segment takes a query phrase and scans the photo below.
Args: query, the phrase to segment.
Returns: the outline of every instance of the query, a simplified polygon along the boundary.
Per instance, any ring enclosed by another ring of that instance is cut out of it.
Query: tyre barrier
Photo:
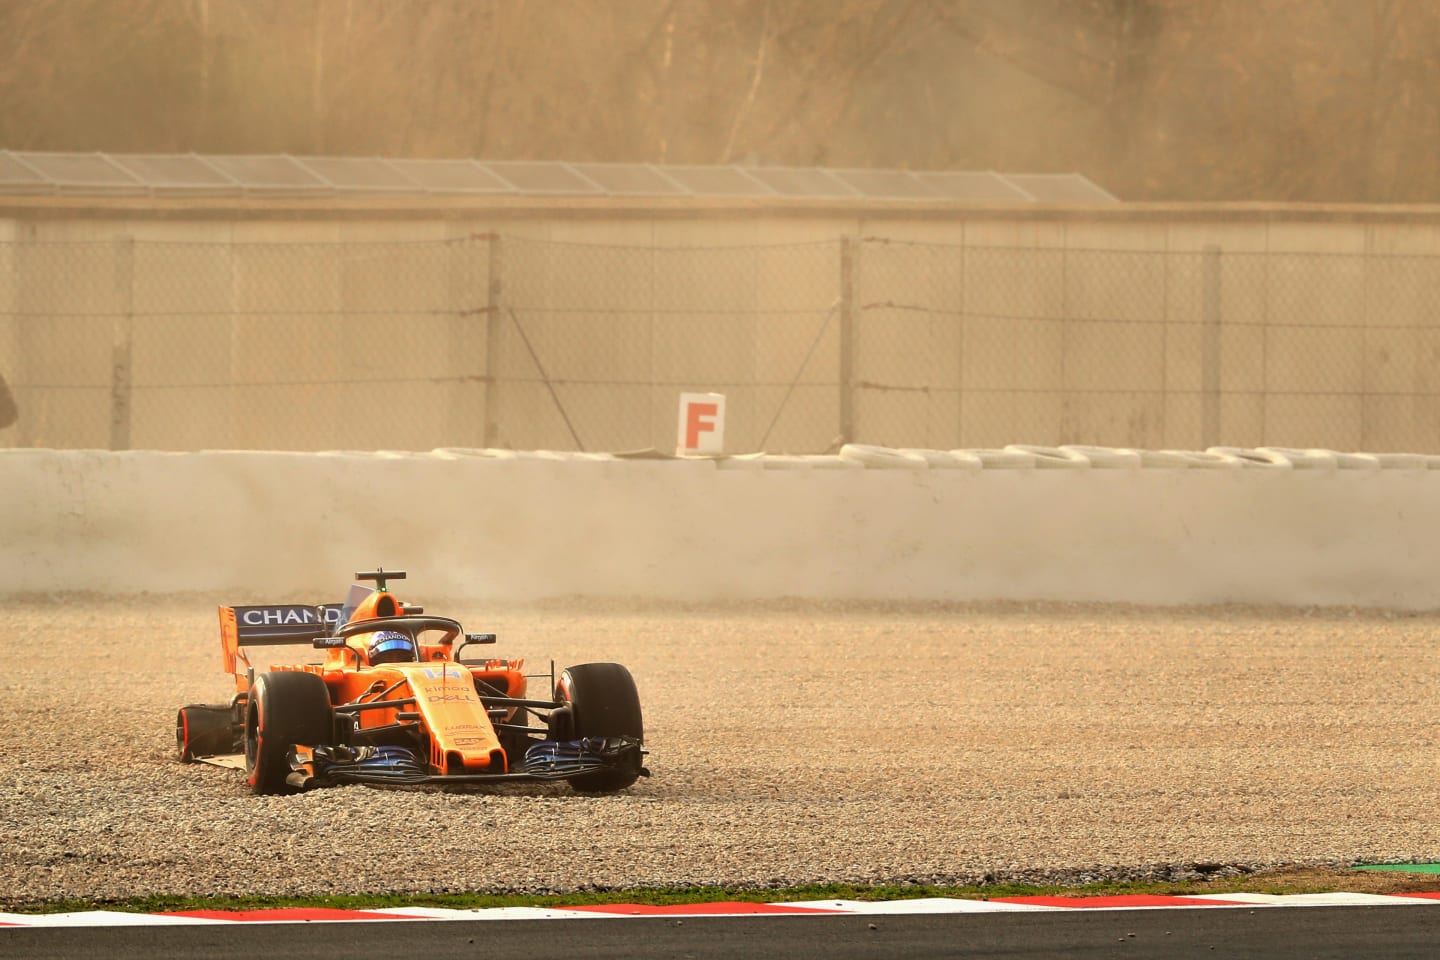
[[[963,456],[963,451],[946,451],[909,448],[901,448],[901,452],[909,456],[918,456],[925,460],[927,466],[932,469],[944,469],[977,470],[981,468],[979,459]]]
[[[874,468],[912,470],[941,469],[963,470],[1175,468],[1204,469],[1271,468],[1305,470],[1440,470],[1440,454],[1344,452],[1317,448],[1215,446],[1202,450],[1114,448],[1100,446],[1011,444],[1002,448],[965,448],[945,450],[846,443],[837,453],[812,455],[756,453],[707,456],[675,456],[651,449],[626,453],[443,447],[428,451],[376,450],[272,451],[205,449],[198,453],[295,459],[312,457],[411,461],[485,459],[501,461],[587,462],[614,463],[629,460],[655,460],[709,462],[719,469],[790,470]],[[33,448],[0,448],[0,457],[33,452]]]
[[[1294,468],[1293,460],[1272,448],[1249,449],[1234,447],[1211,447],[1205,451],[1226,458],[1233,458],[1241,468],[1274,468],[1290,470]]]
[[[1008,446],[1006,449],[1032,454],[1035,458],[1035,466],[1039,469],[1089,469],[1091,465],[1090,457],[1082,453],[1074,452],[1063,447],[1053,447],[1021,444]]]
[[[983,468],[992,470],[1001,469],[1011,470],[1016,469],[1034,469],[1037,457],[1032,453],[1010,448],[961,450],[950,451],[954,455],[969,454],[976,457]]]
[[[526,451],[497,448],[468,448],[444,447],[435,449],[430,452],[435,458],[448,459],[484,458],[506,460],[537,460],[554,461],[589,460],[605,462],[615,461],[620,458],[615,454],[606,452],[562,451],[544,450]]]
[[[922,470],[928,469],[930,465],[926,458],[918,453],[878,446],[862,444],[846,444],[841,448],[840,457],[859,463],[868,468],[883,469]]]
[[[1440,470],[1440,456],[1410,453],[1379,453],[1345,452],[1316,448],[1304,449],[1266,446],[1254,448],[1218,446],[1200,450],[1114,448],[1084,445],[1053,446],[1014,444],[1001,448],[970,448],[945,451],[858,444],[848,444],[841,448],[840,458],[849,463],[879,469],[962,469],[966,470],[1065,469],[1252,469],[1309,470]],[[773,456],[762,454],[757,456],[763,461]]]
[[[1088,460],[1092,468],[1105,469],[1120,469],[1137,468],[1144,465],[1144,451],[1127,448],[1112,448],[1081,445],[1062,445],[1058,449],[1072,456],[1083,456]]]
[[[1116,448],[1092,445],[1057,445],[1010,444],[1002,448],[959,448],[946,450],[851,443],[828,455],[754,453],[710,456],[674,456],[651,450],[623,453],[442,447],[426,452],[390,450],[373,451],[347,450],[322,451],[317,455],[387,459],[470,459],[614,462],[631,459],[677,460],[707,462],[722,470],[813,470],[817,469],[950,470],[962,471],[1036,469],[1248,469],[1313,470],[1440,470],[1440,456],[1414,453],[1381,453],[1347,452],[1316,448],[1214,446],[1201,450]]]

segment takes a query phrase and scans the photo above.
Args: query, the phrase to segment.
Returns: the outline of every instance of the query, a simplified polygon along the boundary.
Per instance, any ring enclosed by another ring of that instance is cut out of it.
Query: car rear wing
[[[321,637],[330,636],[343,621],[344,603],[316,605],[290,604],[220,606],[219,614],[224,664],[227,673],[236,674],[237,658],[243,658],[241,648],[247,646],[276,645],[309,643]]]

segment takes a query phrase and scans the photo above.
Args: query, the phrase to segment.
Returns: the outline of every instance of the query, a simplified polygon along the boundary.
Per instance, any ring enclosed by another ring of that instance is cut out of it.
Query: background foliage
[[[1440,168],[1429,162],[1440,140],[1440,5],[1414,0],[403,0],[15,0],[0,4],[0,148],[25,150],[315,154],[807,165],[1084,172],[1125,199],[1417,202],[1440,200]]]

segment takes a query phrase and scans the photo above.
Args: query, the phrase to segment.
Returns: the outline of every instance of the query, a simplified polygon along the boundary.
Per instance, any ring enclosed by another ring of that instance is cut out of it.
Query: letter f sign
[[[697,449],[699,445],[698,441],[700,432],[714,432],[716,425],[713,419],[718,411],[718,405],[713,403],[692,403],[687,408],[687,421],[685,443],[687,449]]]
[[[679,420],[679,455],[698,454],[718,454],[723,452],[725,397],[718,394],[681,394]]]

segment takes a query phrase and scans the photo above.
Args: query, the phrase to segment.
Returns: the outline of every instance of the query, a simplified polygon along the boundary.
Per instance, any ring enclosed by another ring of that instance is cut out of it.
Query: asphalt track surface
[[[634,958],[648,960],[784,957],[796,960],[857,960],[1000,957],[1016,960],[1160,957],[1179,959],[1224,957],[1307,958],[1433,958],[1440,939],[1440,909],[1422,906],[1348,906],[1240,909],[1083,910],[1041,914],[932,915],[877,917],[646,918],[621,920],[264,924],[182,927],[26,929],[0,932],[0,956],[64,960],[95,956],[121,960],[186,957],[202,960],[283,960],[351,956],[423,957],[427,960],[474,960],[479,956],[591,958]]]

